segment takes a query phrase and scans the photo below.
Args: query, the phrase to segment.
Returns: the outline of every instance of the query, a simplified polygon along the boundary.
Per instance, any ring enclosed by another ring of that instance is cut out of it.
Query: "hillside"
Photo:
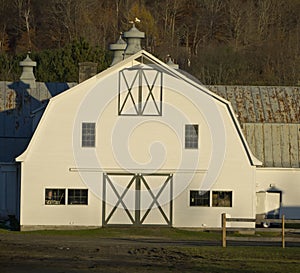
[[[130,21],[137,17],[141,21],[137,26],[140,30],[146,32],[143,48],[164,60],[168,54],[183,68],[199,78],[204,84],[275,85],[299,85],[300,57],[300,1],[296,0],[141,0],[49,0],[45,1],[35,0],[0,0],[0,80],[17,80],[19,73],[18,63],[28,51],[32,51],[32,58],[39,63],[36,74],[39,81],[75,81],[77,76],[77,66],[79,61],[93,61],[98,63],[98,71],[104,70],[110,63],[111,58],[107,49],[109,44],[116,41],[120,32],[128,30]]]

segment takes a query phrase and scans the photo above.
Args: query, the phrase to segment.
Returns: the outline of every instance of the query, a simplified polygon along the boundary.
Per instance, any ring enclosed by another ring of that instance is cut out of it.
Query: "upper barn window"
[[[198,125],[196,124],[188,124],[186,125],[185,126],[185,148],[188,149],[198,149]]]
[[[118,115],[137,116],[162,116],[162,81],[163,75],[162,71],[157,70],[150,67],[143,67],[139,66],[134,68],[124,69],[119,72],[119,84],[118,107]]]
[[[95,123],[84,122],[83,124],[82,122],[82,147],[95,147]]]

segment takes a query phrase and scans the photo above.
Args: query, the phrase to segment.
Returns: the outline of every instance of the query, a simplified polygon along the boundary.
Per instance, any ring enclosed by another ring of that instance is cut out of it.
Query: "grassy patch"
[[[4,222],[0,222],[0,232],[4,230],[7,230],[8,229]]]
[[[142,227],[134,228],[136,227],[124,228],[109,228],[104,228],[85,230],[52,230],[32,231],[28,231],[23,234],[34,234],[58,236],[62,235],[69,236],[94,236],[104,238],[137,238],[142,237],[171,239],[184,240],[220,240],[220,232],[208,232],[198,231],[182,230],[174,228],[162,228],[146,227],[140,228]]]
[[[300,264],[300,248],[290,248],[284,249],[277,247],[238,247],[228,247],[225,249],[218,247],[209,247],[181,248],[180,251],[193,258],[193,269],[197,269],[197,272],[208,272],[221,273],[225,272],[236,273],[240,272],[247,273],[258,272],[260,273],[299,272]]]
[[[251,233],[247,234],[249,233],[232,232],[227,232],[227,236],[234,237],[267,237],[279,237],[281,236],[281,232],[277,231],[256,231],[256,232],[252,234]]]
[[[300,229],[300,224],[296,223],[286,223],[285,226],[285,228]]]
[[[159,240],[155,240],[149,244],[142,245],[140,240],[137,245],[129,244],[128,246],[112,245],[107,249],[105,244],[105,253],[111,252],[111,256],[117,257],[120,253],[131,257],[134,264],[137,260],[142,261],[141,264],[147,263],[158,268],[156,272],[184,272],[237,273],[241,272],[246,273],[250,273],[255,272],[260,273],[299,272],[300,264],[300,247],[291,247],[283,249],[279,247],[266,247],[256,246],[252,247],[238,246],[229,246],[225,249],[220,246],[196,246],[192,244],[161,245]],[[71,242],[77,242],[76,236],[86,239],[85,251],[86,249],[89,258],[91,254],[96,255],[95,246],[91,244],[92,252],[89,252],[88,244],[99,238],[148,238],[169,240],[214,240],[220,242],[221,236],[220,232],[209,232],[190,230],[182,230],[174,228],[159,228],[149,227],[137,228],[131,227],[129,228],[102,228],[90,230],[75,230],[61,231],[51,230],[47,231],[15,232],[4,229],[0,230],[1,233],[9,233],[13,236],[8,236],[13,243],[15,236],[23,240],[18,240],[18,244],[12,244],[14,253],[17,245],[21,248],[19,253],[26,253],[28,256],[28,249],[27,242],[37,242],[41,236],[46,236],[55,242],[60,246]],[[43,244],[38,245],[31,243],[39,254],[42,249],[48,251],[48,246],[47,239]],[[73,245],[68,251],[78,251],[82,254],[82,250]],[[78,245],[82,246],[82,241],[79,241]],[[132,271],[135,272],[144,272],[142,267],[141,271]],[[116,240],[110,241],[113,245]],[[59,236],[72,236],[64,238]],[[42,252],[41,257],[46,254]],[[124,264],[125,268],[129,264]],[[121,253],[123,249],[125,253]],[[71,256],[75,255],[73,252]]]

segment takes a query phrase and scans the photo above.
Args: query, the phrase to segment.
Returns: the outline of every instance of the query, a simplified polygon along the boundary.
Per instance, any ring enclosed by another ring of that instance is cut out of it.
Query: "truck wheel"
[[[265,228],[269,228],[270,227],[270,223],[266,222],[262,222],[262,226]]]

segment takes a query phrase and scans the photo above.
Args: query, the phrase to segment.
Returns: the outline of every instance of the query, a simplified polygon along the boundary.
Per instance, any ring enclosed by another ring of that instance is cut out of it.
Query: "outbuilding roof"
[[[217,94],[230,101],[243,130],[243,131],[251,150],[256,157],[263,162],[263,166],[270,167],[300,168],[300,87],[274,86],[209,86],[208,88]]]
[[[300,124],[300,87],[269,86],[208,86],[209,89],[220,96],[231,102],[233,108],[238,118],[241,123],[283,123]]]

